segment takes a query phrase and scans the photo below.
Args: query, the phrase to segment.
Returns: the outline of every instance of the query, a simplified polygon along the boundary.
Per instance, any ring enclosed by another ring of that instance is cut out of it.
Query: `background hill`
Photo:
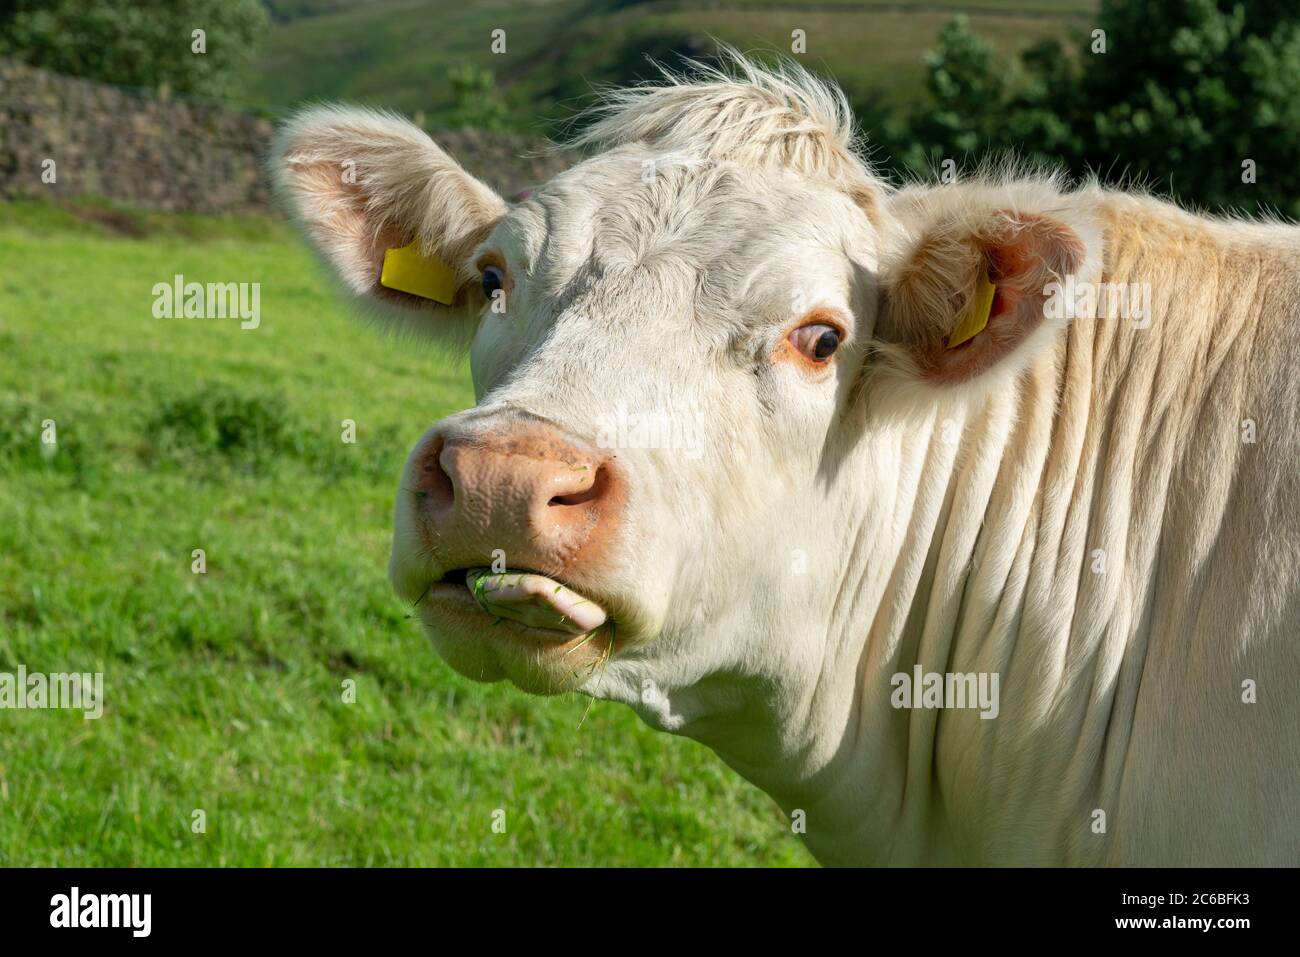
[[[405,111],[428,129],[464,128],[552,136],[602,88],[653,76],[650,58],[678,67],[683,55],[709,60],[719,40],[761,58],[787,55],[844,86],[883,173],[928,178],[940,167],[965,176],[986,157],[1012,150],[1033,165],[1128,185],[1138,182],[1204,209],[1300,215],[1300,13],[1293,0],[958,0],[946,2],[799,0],[299,0],[100,0],[87,12],[80,0],[12,0],[0,4],[0,54],[37,67],[135,89],[251,107],[274,118],[304,102],[341,99]],[[194,24],[207,24],[206,51],[186,48]]]
[[[806,63],[837,78],[864,116],[918,99],[925,73],[921,55],[955,14],[968,13],[973,30],[988,40],[999,54],[1015,54],[1043,39],[1084,30],[1098,6],[1095,0],[950,0],[946,3],[833,0],[474,0],[431,4],[424,0],[372,0],[361,5],[343,0],[272,0],[272,26],[249,73],[248,101],[278,111],[309,98],[334,98],[423,112],[431,126],[476,125],[474,116],[462,116],[446,71],[467,65],[492,72],[504,109],[504,124],[518,131],[551,134],[557,121],[588,101],[593,86],[624,83],[652,75],[646,56],[676,64],[677,54],[708,55],[716,38],[745,50],[789,52],[793,29],[807,32]],[[495,28],[507,30],[507,55],[491,53],[488,39]]]

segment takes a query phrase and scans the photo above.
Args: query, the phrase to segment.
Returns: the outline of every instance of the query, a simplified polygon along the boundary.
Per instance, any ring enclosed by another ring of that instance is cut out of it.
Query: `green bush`
[[[495,76],[492,71],[471,65],[464,65],[450,68],[447,74],[453,97],[453,105],[445,119],[446,125],[453,128],[468,127],[493,130],[505,130],[509,124],[509,112],[496,87]]]
[[[945,157],[968,162],[990,150],[1012,149],[1033,162],[1067,168],[1078,177],[1093,171],[1107,181],[1140,181],[1206,208],[1277,211],[1300,216],[1300,169],[1293,160],[1300,151],[1300,6],[1269,0],[1103,0],[1097,27],[1072,45],[1052,40],[1031,47],[1010,64],[998,62],[988,45],[973,33],[964,17],[942,30],[935,49],[927,56],[927,99],[882,143],[904,169],[926,173]],[[1256,182],[1244,182],[1243,164],[1253,160]]]
[[[0,8],[0,53],[49,70],[120,85],[155,88],[165,85],[178,94],[224,97],[235,88],[270,20],[259,0],[139,0],[17,0]],[[205,53],[193,52],[193,30],[205,31]]]

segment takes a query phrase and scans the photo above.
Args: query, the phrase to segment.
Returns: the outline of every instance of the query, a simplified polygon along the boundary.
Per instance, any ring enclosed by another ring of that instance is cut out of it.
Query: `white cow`
[[[806,844],[824,864],[1300,864],[1300,229],[1287,224],[1198,216],[1151,197],[1006,172],[952,185],[890,188],[855,151],[845,97],[796,68],[768,72],[738,59],[734,66],[614,94],[580,143],[592,155],[511,207],[401,118],[362,109],[311,108],[285,126],[274,155],[278,187],[306,234],[354,298],[442,340],[469,336],[477,406],[434,425],[415,447],[398,491],[391,575],[447,661],[462,674],[547,694],[568,689],[629,704],[652,726],[699,739],[806,825]]]

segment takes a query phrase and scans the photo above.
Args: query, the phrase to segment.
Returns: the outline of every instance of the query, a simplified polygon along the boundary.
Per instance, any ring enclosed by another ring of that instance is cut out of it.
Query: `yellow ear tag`
[[[982,272],[979,277],[975,293],[967,309],[949,337],[947,347],[951,349],[969,340],[985,329],[989,321],[991,309],[996,288],[989,279],[986,272]]]
[[[454,271],[438,259],[424,255],[419,251],[418,240],[403,247],[387,249],[385,253],[380,280],[381,286],[449,305],[454,301],[457,285]]]

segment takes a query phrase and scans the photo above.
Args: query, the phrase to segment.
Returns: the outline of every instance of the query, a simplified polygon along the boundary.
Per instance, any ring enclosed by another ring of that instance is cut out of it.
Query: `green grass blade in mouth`
[[[466,570],[466,586],[480,609],[489,614],[506,617],[531,627],[573,635],[582,635],[603,625],[607,616],[600,606],[564,585],[540,573],[508,569],[499,573],[487,568],[477,567]]]

